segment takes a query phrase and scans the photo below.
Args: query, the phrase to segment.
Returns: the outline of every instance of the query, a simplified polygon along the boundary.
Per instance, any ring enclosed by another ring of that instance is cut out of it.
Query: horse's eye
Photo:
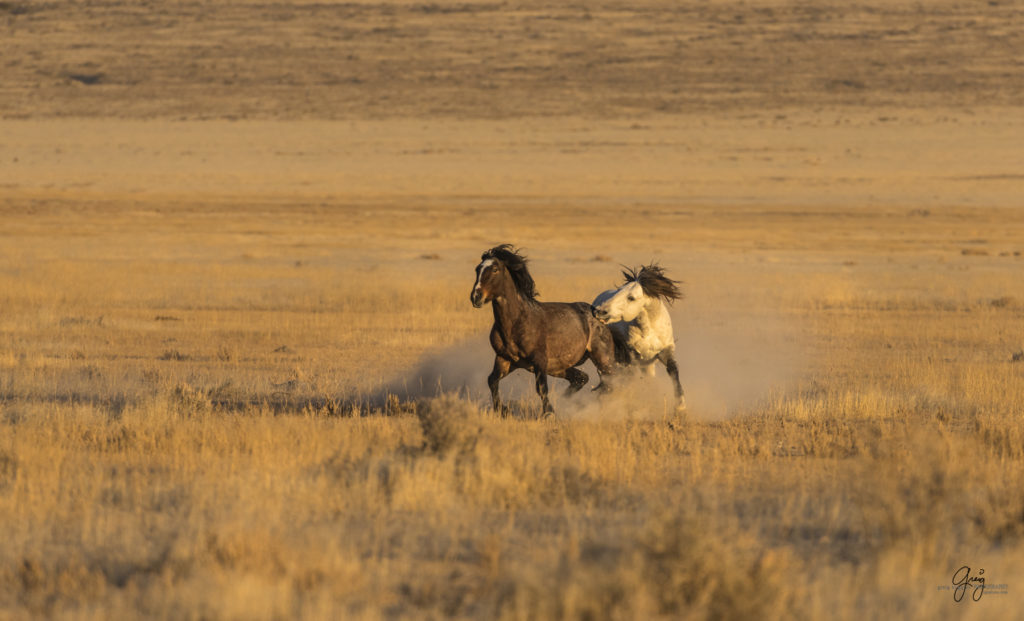
[[[634,301],[635,301],[635,297],[633,296],[628,296],[627,300],[631,302]]]

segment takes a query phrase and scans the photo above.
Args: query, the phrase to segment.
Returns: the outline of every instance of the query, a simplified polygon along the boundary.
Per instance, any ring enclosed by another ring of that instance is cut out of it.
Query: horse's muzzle
[[[484,297],[481,291],[477,290],[473,290],[470,297],[471,302],[475,308],[481,308],[484,304]]]
[[[605,311],[598,308],[592,305],[591,308],[591,312],[594,317],[600,321],[606,323],[608,320],[610,315]]]

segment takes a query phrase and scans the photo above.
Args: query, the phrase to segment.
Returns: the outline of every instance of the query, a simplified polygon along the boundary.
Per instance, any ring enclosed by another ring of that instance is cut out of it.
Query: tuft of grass
[[[182,353],[177,350],[167,350],[157,358],[160,360],[165,361],[185,361],[190,360],[193,358],[190,356]]]
[[[777,619],[803,616],[802,603],[805,598],[805,585],[791,584],[789,577],[803,570],[785,549],[765,548],[762,542],[741,533],[731,533],[726,525],[712,523],[694,516],[669,512],[653,518],[639,537],[638,570],[652,595],[660,615],[678,617],[698,608],[710,619]]]
[[[186,418],[200,417],[208,414],[212,411],[213,407],[209,392],[191,387],[187,384],[179,384],[171,389],[167,397],[168,408],[171,413]]]
[[[471,453],[476,446],[483,428],[483,416],[478,406],[452,395],[444,395],[424,401],[415,411],[424,437],[424,449],[433,453],[442,454],[452,451],[459,453]]]
[[[16,458],[4,451],[0,451],[0,489],[12,484],[17,476],[18,468],[18,462]]]

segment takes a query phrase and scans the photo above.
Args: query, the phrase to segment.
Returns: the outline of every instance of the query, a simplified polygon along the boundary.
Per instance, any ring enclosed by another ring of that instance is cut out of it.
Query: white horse
[[[625,282],[620,287],[606,291],[597,296],[592,304],[593,314],[599,320],[609,325],[623,362],[640,366],[653,376],[655,360],[662,363],[674,383],[678,410],[686,409],[684,393],[680,383],[677,363],[674,356],[675,347],[672,325],[667,306],[683,296],[677,282],[668,278],[657,263],[623,271]]]

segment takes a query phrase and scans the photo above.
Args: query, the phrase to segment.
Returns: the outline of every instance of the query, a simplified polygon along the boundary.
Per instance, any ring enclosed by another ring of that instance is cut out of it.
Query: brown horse
[[[534,282],[528,271],[526,258],[509,244],[503,244],[484,252],[476,269],[476,279],[470,298],[477,309],[490,301],[495,321],[489,336],[496,357],[488,382],[495,410],[500,409],[498,386],[500,380],[516,369],[527,369],[535,374],[537,392],[541,398],[545,415],[554,414],[548,396],[547,375],[569,380],[568,395],[580,390],[589,380],[588,375],[577,367],[589,359],[593,361],[602,377],[600,388],[608,389],[607,376],[614,373],[616,364],[614,339],[608,327],[593,317],[589,303],[538,302]]]

